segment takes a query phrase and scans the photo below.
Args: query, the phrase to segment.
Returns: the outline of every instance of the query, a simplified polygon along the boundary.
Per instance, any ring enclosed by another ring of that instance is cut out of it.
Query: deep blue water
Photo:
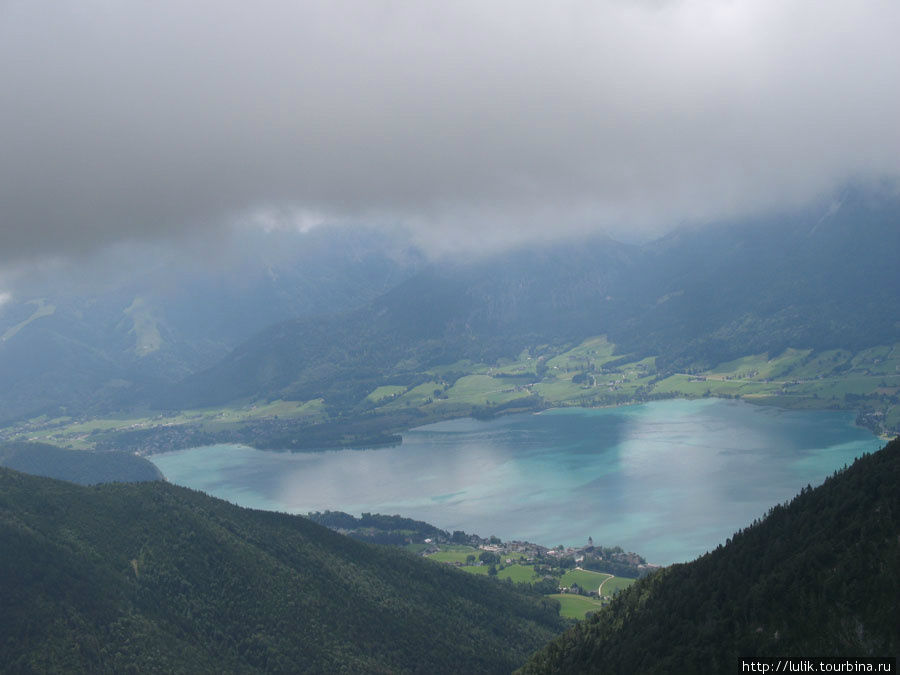
[[[406,432],[402,445],[394,448],[296,453],[265,452],[234,445],[210,446],[150,457],[169,480],[250,507],[301,513],[317,510],[394,513],[427,521],[446,529],[531,541],[547,545],[584,543],[590,535],[596,544],[618,545],[662,564],[689,560],[725,541],[733,533],[809,484],[815,485],[863,452],[876,450],[882,444],[869,432],[853,425],[852,413],[828,411],[790,411],[716,399],[674,400],[608,409],[566,408],[483,421],[460,419],[433,424]]]

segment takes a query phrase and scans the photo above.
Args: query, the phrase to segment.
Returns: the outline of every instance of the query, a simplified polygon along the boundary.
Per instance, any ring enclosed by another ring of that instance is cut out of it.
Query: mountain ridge
[[[900,341],[900,300],[895,292],[900,280],[894,261],[900,257],[899,201],[872,201],[851,193],[840,208],[823,216],[813,211],[767,221],[678,233],[641,247],[620,244],[604,238],[512,252],[466,264],[432,265],[363,307],[342,315],[305,318],[269,327],[241,345],[212,368],[194,374],[164,394],[177,408],[251,397],[325,400],[344,408],[391,378],[408,380],[428,366],[468,359],[490,362],[542,344],[571,344],[596,335],[608,335],[623,353],[657,357],[657,366],[664,371],[710,365],[761,352],[779,353],[787,348],[858,349]]]
[[[0,669],[49,671],[240,672],[452,672],[460,667],[480,672],[508,672],[564,626],[555,603],[394,549],[354,541],[298,516],[244,509],[194,491],[161,482],[84,487],[0,468],[0,601],[5,609],[0,616]]]

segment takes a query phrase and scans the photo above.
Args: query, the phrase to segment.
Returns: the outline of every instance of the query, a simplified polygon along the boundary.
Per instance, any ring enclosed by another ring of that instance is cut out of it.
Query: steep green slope
[[[725,545],[693,562],[674,566],[641,581],[619,595],[608,608],[554,640],[525,666],[524,673],[657,673],[736,672],[739,656],[897,656],[900,651],[900,625],[895,614],[900,601],[900,440],[896,439],[874,455],[865,456],[815,489],[806,489],[788,505],[775,506],[765,519],[738,533]]]
[[[396,550],[365,544],[336,534],[301,517],[243,509],[167,483],[113,484],[87,488],[0,468],[0,670],[154,672],[509,672],[562,628],[555,604]]]

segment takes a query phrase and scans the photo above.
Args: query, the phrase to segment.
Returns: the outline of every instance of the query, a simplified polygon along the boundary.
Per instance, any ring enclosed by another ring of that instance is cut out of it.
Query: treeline
[[[657,569],[646,567],[642,568],[634,564],[610,559],[602,559],[586,557],[580,566],[588,570],[606,573],[629,578],[639,578],[649,574]]]
[[[364,513],[358,518],[344,512],[327,510],[323,512],[311,512],[306,515],[312,521],[331,529],[340,531],[354,538],[379,544],[398,545],[421,542],[427,539],[446,541],[451,537],[450,533],[428,523],[396,515],[390,515]]]
[[[28,442],[9,442],[0,445],[0,465],[30,474],[65,480],[85,485],[109,482],[135,482],[160,480],[162,476],[157,467],[147,460],[129,453],[65,450],[48,444]]]

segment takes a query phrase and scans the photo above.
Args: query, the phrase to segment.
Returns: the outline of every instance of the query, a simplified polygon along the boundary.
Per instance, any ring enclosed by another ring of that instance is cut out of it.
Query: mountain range
[[[805,211],[754,222],[679,232],[642,246],[625,245],[604,237],[512,251],[468,262],[434,263],[358,309],[323,317],[305,317],[273,325],[244,342],[213,366],[194,374],[162,393],[157,406],[186,407],[256,397],[308,400],[321,397],[339,407],[356,402],[380,384],[413,382],[426,367],[467,359],[488,362],[547,344],[575,344],[588,337],[606,334],[622,353],[655,357],[661,371],[705,367],[750,354],[796,348],[857,350],[900,340],[900,276],[896,264],[900,251],[897,201],[876,200],[853,192],[823,211]]]

